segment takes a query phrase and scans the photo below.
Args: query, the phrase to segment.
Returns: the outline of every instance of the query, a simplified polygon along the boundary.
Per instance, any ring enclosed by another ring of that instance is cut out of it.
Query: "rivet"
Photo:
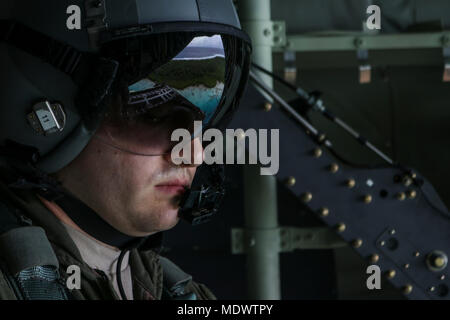
[[[404,185],[404,186],[409,187],[412,183],[413,182],[411,178],[408,176],[404,176],[406,177],[403,177],[402,181]]]
[[[355,248],[360,248],[362,246],[363,242],[363,240],[361,239],[356,239],[352,242],[352,246]]]
[[[352,188],[354,188],[356,184],[356,181],[353,179],[348,179],[346,183],[347,187],[351,189]]]
[[[380,246],[384,246],[385,245],[385,241],[381,241],[380,244]]]
[[[371,203],[373,199],[371,195],[365,195],[364,198],[364,202],[367,204]]]
[[[430,293],[431,292],[434,292],[435,291],[435,287],[433,286],[429,288]]]
[[[338,172],[339,168],[339,165],[335,163],[334,163],[329,166],[329,170],[331,173],[335,173]]]
[[[318,137],[318,139],[319,143],[323,143],[326,139],[326,135],[324,134],[320,134]]]
[[[311,201],[313,196],[312,195],[310,192],[308,192],[304,193],[301,197],[301,200],[305,203],[307,203]]]
[[[292,177],[287,178],[286,183],[286,185],[291,187],[295,185],[296,184],[296,180],[295,177],[294,177],[290,176]]]
[[[264,105],[264,110],[267,112],[271,111],[272,107],[273,107],[272,103],[268,102],[267,101]]]
[[[313,150],[313,154],[315,158],[319,158],[321,157],[323,153],[321,148],[316,148]]]
[[[343,223],[339,223],[336,228],[337,231],[340,232],[344,232],[346,229],[346,225]]]
[[[360,38],[355,38],[354,43],[355,47],[358,48],[363,44],[363,40]]]
[[[407,193],[407,195],[409,199],[413,199],[416,198],[417,194],[418,193],[414,190],[409,190]]]
[[[441,275],[440,278],[440,280],[445,280],[446,276],[445,278],[445,275]]]
[[[377,254],[372,254],[370,257],[370,261],[371,263],[375,263],[379,261],[379,255]]]
[[[390,232],[391,235],[394,235],[396,232],[396,230],[392,229]]]
[[[447,255],[443,252],[438,250],[435,250],[428,254],[426,259],[426,263],[428,267],[431,271],[440,271],[447,267],[448,259]]]
[[[325,217],[329,215],[329,209],[325,207],[324,207],[320,209],[319,212],[321,216]]]
[[[404,265],[404,268],[407,269],[410,267],[410,263],[409,265],[408,263]]]
[[[387,278],[391,279],[395,277],[396,273],[396,271],[394,270],[389,270],[386,274]]]
[[[417,178],[417,174],[416,173],[412,173],[411,176],[414,180],[415,179]]]
[[[275,24],[274,23],[273,28],[275,32],[279,32],[281,29],[281,25]]]
[[[443,267],[445,264],[445,259],[441,257],[437,257],[434,261],[434,263],[436,266],[437,267]]]
[[[404,192],[401,192],[397,194],[396,198],[401,201],[405,200],[406,198],[406,196]]]
[[[404,294],[410,294],[412,292],[413,288],[413,286],[409,284],[408,284],[404,286],[402,291],[403,291]]]
[[[414,251],[414,256],[417,257],[421,256],[420,255],[420,252],[416,251],[415,253]]]

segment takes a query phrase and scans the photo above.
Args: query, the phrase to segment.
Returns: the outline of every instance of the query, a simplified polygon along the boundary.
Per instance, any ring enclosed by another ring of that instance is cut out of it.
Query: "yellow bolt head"
[[[264,105],[264,110],[267,112],[271,111],[272,107],[273,107],[272,103],[268,102],[267,101]]]
[[[370,257],[370,261],[371,263],[375,263],[379,261],[379,257],[380,258],[378,254],[372,254]]]
[[[339,223],[336,228],[337,231],[340,232],[344,232],[346,229],[346,225],[343,223]]]
[[[292,187],[293,186],[296,184],[296,180],[295,177],[289,177],[286,181],[286,183],[287,185]]]
[[[319,212],[321,216],[325,217],[329,215],[329,209],[325,207],[321,208]]]
[[[394,270],[389,270],[386,275],[387,277],[387,278],[391,279],[395,277],[396,273],[396,271]]]
[[[413,289],[412,285],[409,284],[403,287],[403,293],[405,294],[409,294],[411,293]]]

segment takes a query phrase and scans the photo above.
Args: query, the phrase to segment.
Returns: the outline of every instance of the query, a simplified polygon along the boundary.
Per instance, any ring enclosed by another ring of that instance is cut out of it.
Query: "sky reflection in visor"
[[[145,101],[146,109],[150,109],[163,104],[171,99],[170,88],[175,90],[179,94],[202,111],[205,116],[203,121],[205,125],[212,119],[220,103],[224,91],[225,75],[225,66],[226,68],[224,45],[220,35],[204,36],[194,38],[185,49],[182,50],[176,57],[166,64],[153,71],[149,76],[130,86],[129,85],[130,100],[129,105],[134,103],[142,105]],[[157,93],[149,94],[153,88]]]

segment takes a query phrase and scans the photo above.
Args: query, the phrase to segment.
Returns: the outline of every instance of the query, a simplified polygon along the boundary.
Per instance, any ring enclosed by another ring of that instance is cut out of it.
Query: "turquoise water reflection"
[[[179,93],[185,98],[204,112],[205,116],[204,123],[207,123],[215,113],[216,109],[220,102],[224,89],[224,83],[220,83],[218,82],[215,88],[208,88],[204,86],[189,87],[182,90],[173,89]],[[150,89],[155,87],[155,83],[148,79],[144,79],[129,87],[130,93],[142,91]]]

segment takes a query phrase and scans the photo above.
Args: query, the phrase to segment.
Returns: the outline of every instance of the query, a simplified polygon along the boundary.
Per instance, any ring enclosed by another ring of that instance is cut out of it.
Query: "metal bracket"
[[[442,38],[443,52],[444,65],[443,78],[443,82],[450,82],[450,38],[447,36],[443,36]]]
[[[237,254],[246,253],[254,247],[263,245],[264,246],[268,245],[273,246],[276,251],[281,252],[291,252],[298,249],[316,249],[330,249],[343,247],[348,244],[343,240],[331,229],[324,227],[303,228],[291,227],[279,227],[281,228],[270,229],[248,230],[250,229],[233,228],[231,231],[232,253]]]
[[[359,80],[360,84],[366,84],[371,82],[371,66],[368,61],[369,59],[369,53],[367,49],[360,48],[363,44],[363,40],[359,38],[355,38],[355,46],[357,50],[357,58],[359,62]]]
[[[296,56],[296,52],[292,51],[285,51],[284,54],[284,60],[285,64],[284,71],[284,79],[290,83],[295,84],[297,79],[297,75]]]
[[[253,45],[271,46],[276,48],[281,47],[286,47],[286,23],[283,21],[250,21],[242,23],[243,29],[247,31],[252,38]]]
[[[300,52],[324,52],[345,51],[351,51],[355,49],[355,42],[361,39],[361,48],[371,50],[428,49],[438,49],[449,45],[443,45],[443,39],[447,36],[450,40],[450,31],[447,30],[443,32],[391,34],[373,35],[362,32],[357,33],[345,32],[319,32],[303,34],[292,34],[287,36],[287,44],[286,48],[277,48],[273,51],[278,52],[284,51],[284,49]]]

